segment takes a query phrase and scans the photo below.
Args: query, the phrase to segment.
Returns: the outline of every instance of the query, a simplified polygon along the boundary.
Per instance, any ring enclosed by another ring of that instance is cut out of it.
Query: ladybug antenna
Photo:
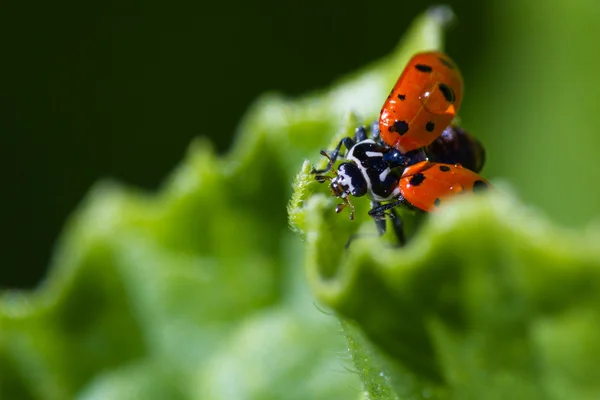
[[[335,159],[331,159],[333,158],[325,151],[321,149],[320,154],[323,156],[328,159],[328,163],[325,169],[321,170],[318,171],[319,172],[326,172],[333,169],[333,172],[336,173],[335,167],[334,169],[333,166],[334,162],[335,164]],[[316,173],[317,171],[314,167],[311,171],[311,173]]]
[[[332,180],[333,178],[331,176],[323,175],[316,175],[315,178],[318,182],[323,183],[328,180]]]
[[[332,170],[333,173],[337,175],[337,170],[333,167],[334,161],[331,157],[326,151],[322,150],[321,149],[320,154],[328,159],[328,163],[325,169],[321,170],[317,170],[313,167],[311,171],[310,172],[311,174],[320,173],[326,172]],[[316,175],[315,178],[318,182],[323,183],[329,180],[330,182],[333,178],[332,176],[322,175]]]

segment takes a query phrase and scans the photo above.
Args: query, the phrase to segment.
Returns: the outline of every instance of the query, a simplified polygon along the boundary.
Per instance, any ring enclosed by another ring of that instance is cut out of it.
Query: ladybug
[[[367,195],[371,200],[371,209],[368,214],[374,218],[380,235],[386,231],[385,218],[387,213],[391,212],[394,230],[401,245],[405,242],[401,219],[396,216],[393,209],[399,205],[404,204],[423,212],[435,211],[446,198],[453,195],[479,191],[488,187],[489,183],[473,171],[456,164],[441,163],[429,161],[424,149],[403,153],[373,139],[367,139],[365,127],[358,127],[354,139],[348,137],[341,140],[331,154],[321,150],[322,155],[328,158],[329,162],[324,170],[311,170],[318,182],[330,181],[330,189],[333,195],[344,201],[336,207],[337,214],[347,207],[351,208],[350,219],[354,219],[354,209],[349,196],[360,197]],[[449,144],[453,144],[452,140],[467,140],[463,130],[451,129],[447,138]],[[473,158],[469,152],[450,152],[449,154],[441,153],[439,157],[454,158]],[[333,166],[340,153],[343,144],[348,150],[344,162],[335,170]],[[335,176],[322,175],[333,169]],[[453,146],[449,145],[444,148],[452,150]]]
[[[441,52],[432,51],[415,54],[410,60],[397,81],[381,110],[378,124],[382,140],[388,145],[395,148],[404,153],[430,145],[451,122],[459,110],[463,96],[463,79],[456,65],[448,56]]]

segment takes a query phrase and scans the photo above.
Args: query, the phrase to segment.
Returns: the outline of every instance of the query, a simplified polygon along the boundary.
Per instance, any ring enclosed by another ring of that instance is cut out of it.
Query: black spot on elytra
[[[406,95],[404,94],[401,94],[397,95],[397,98],[402,101],[404,101],[406,97]]]
[[[421,173],[417,173],[410,178],[409,184],[412,186],[418,186],[425,180],[425,176]]]
[[[403,135],[408,131],[409,127],[407,122],[402,120],[395,120],[393,125],[388,128],[390,132],[395,132],[399,134],[399,135]]]
[[[416,64],[415,67],[418,71],[428,73],[432,72],[433,68],[431,66],[423,64]]]
[[[478,192],[488,188],[488,184],[484,181],[482,180],[478,180],[474,182],[473,187],[473,192]]]
[[[453,63],[448,60],[441,57],[438,57],[438,60],[444,65],[450,69],[454,69],[455,67]]]
[[[447,172],[450,171],[450,167],[449,167],[445,165],[441,165],[439,168],[439,170],[443,172]]]
[[[437,208],[439,206],[441,201],[440,200],[439,198],[436,198],[434,202],[434,204]]]
[[[439,89],[444,97],[449,103],[453,103],[455,100],[455,95],[453,90],[449,86],[444,83],[441,83],[438,85]]]
[[[431,121],[430,121],[426,123],[425,128],[428,132],[432,132],[434,130],[435,126],[435,124]]]

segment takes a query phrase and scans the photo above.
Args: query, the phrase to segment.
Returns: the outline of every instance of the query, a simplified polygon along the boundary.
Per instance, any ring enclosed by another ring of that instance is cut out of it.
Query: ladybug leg
[[[342,146],[349,150],[357,143],[367,139],[368,136],[366,127],[362,125],[356,128],[355,133],[354,139],[347,137],[343,138],[337,145],[333,151],[329,155],[328,153],[329,162],[325,169],[320,170],[312,169],[311,172],[313,174],[323,174],[329,172],[335,163],[340,154]],[[377,137],[379,138],[378,127],[377,125]],[[384,151],[388,148],[384,147],[383,146],[382,151]],[[375,142],[379,142],[379,139],[376,139]]]
[[[381,141],[380,134],[379,123],[378,118],[371,123],[371,139],[378,143],[382,143]]]
[[[366,140],[367,138],[367,132],[366,127],[361,125],[362,126],[357,127],[355,131],[355,140],[356,142],[360,142]]]
[[[404,246],[406,242],[406,240],[404,232],[403,222],[402,218],[398,216],[395,210],[396,209],[390,209],[390,214],[394,231],[395,234],[398,240],[398,242],[400,246]]]
[[[386,232],[385,231],[386,216],[390,217],[394,231],[400,246],[403,246],[406,242],[402,218],[399,217],[393,208],[405,203],[405,199],[400,195],[397,201],[383,205],[377,202],[372,202],[373,208],[369,211],[369,215],[374,218],[380,235]],[[380,230],[380,226],[383,226],[383,230]]]
[[[386,220],[384,219],[375,219],[375,223],[379,237],[386,233]],[[377,201],[371,201],[371,209],[377,209],[381,207],[381,203]]]
[[[382,236],[386,231],[386,220],[385,216],[388,215],[392,219],[394,232],[401,247],[406,243],[403,227],[403,223],[402,218],[398,217],[393,207],[403,204],[404,199],[395,202],[384,205],[377,201],[371,201],[371,210],[369,213],[375,220],[378,236]],[[351,243],[356,239],[364,235],[358,234],[352,234],[349,238],[345,246],[347,250]],[[384,212],[389,209],[389,213]]]
[[[351,149],[355,145],[355,141],[349,137],[345,137],[338,143],[336,147],[331,153],[327,155],[324,151],[321,151],[321,154],[326,156],[329,160],[329,161],[325,169],[320,170],[312,169],[311,172],[313,174],[322,174],[326,173],[331,170],[336,161],[339,156],[342,145],[344,145],[347,149]]]
[[[378,236],[382,236],[386,231],[386,219],[375,219],[375,223],[378,235]],[[348,249],[351,243],[356,239],[362,236],[365,236],[357,233],[351,235],[345,245],[345,248]],[[374,209],[381,207],[381,203],[377,201],[371,201],[371,208]],[[367,237],[371,235],[366,235]]]
[[[400,195],[397,200],[391,203],[388,203],[371,209],[368,214],[377,221],[378,220],[385,220],[386,216],[388,215],[387,211],[402,204],[405,204],[405,199]]]

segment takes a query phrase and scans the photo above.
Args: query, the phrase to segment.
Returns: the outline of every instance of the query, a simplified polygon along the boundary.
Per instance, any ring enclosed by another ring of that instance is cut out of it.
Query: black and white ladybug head
[[[341,164],[335,173],[337,175],[331,179],[330,190],[335,197],[341,198],[344,202],[336,206],[336,213],[340,212],[347,206],[351,208],[350,219],[354,220],[354,208],[350,201],[349,196],[351,195],[357,197],[367,194],[368,186],[366,179],[354,161],[345,163]]]
[[[336,197],[345,198],[350,195],[357,197],[363,196],[367,194],[368,186],[364,176],[358,167],[355,162],[349,162],[339,165],[336,175],[332,180],[330,186],[331,191]]]

